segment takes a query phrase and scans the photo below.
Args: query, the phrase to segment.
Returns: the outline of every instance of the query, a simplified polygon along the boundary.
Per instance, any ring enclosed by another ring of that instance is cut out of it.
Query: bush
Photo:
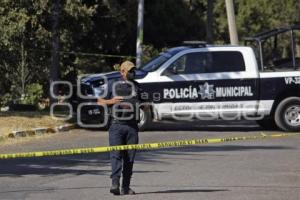
[[[0,96],[0,108],[6,106],[10,104],[11,101],[12,103],[13,98],[11,94],[9,93],[7,93],[2,96]]]
[[[154,57],[158,55],[161,51],[157,49],[156,49],[151,45],[143,45],[143,50],[142,63],[144,64],[146,63]]]
[[[25,96],[21,99],[21,103],[25,104],[38,105],[38,103],[41,98],[43,94],[43,89],[42,85],[41,85],[37,83],[33,83],[33,84],[28,85],[25,90]]]

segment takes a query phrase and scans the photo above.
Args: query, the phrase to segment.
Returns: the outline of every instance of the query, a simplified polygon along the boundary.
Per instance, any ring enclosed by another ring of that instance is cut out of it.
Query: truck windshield
[[[151,72],[156,70],[163,64],[171,57],[171,55],[167,53],[163,53],[155,57],[142,66],[140,69],[147,72]]]

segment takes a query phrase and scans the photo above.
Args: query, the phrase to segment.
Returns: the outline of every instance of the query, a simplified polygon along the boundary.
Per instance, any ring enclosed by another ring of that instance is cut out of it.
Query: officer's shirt
[[[109,113],[112,119],[112,123],[137,125],[136,124],[138,123],[139,119],[139,115],[140,93],[140,89],[138,83],[134,81],[126,81],[122,79],[118,79],[120,80],[109,80],[108,83],[108,88],[107,95],[104,99],[110,99],[116,96],[120,96],[125,97],[123,101],[117,104],[110,106],[109,111]]]

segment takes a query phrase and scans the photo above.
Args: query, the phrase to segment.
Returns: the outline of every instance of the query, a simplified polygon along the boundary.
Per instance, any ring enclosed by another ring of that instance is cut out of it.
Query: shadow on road
[[[207,157],[216,157],[231,156],[226,154],[226,152],[237,151],[242,153],[248,151],[263,150],[261,151],[278,150],[289,150],[295,148],[284,146],[275,146],[253,145],[255,146],[247,145],[230,145],[212,146],[203,146],[193,146],[173,148],[161,149],[152,150],[150,151],[146,150],[137,154],[137,162],[144,162],[154,164],[156,163],[161,164],[167,164],[172,165],[171,161],[169,162],[165,155],[177,155],[180,157],[174,157],[174,156],[169,159],[173,160],[177,160],[176,159],[180,160],[185,159],[184,156],[187,155],[192,155],[192,158],[189,157],[188,160],[205,160],[210,159]],[[204,154],[208,152],[216,152],[219,154]],[[163,159],[158,159],[163,156]]]
[[[150,131],[217,131],[221,132],[230,131],[246,131],[244,132],[253,131],[259,131],[264,130],[259,126],[257,125],[255,121],[167,121],[163,122],[156,122],[150,125],[148,129]]]
[[[101,154],[88,154],[69,156],[48,157],[38,158],[11,159],[7,160],[0,160],[0,177],[20,177],[28,175],[51,176],[71,174],[74,175],[81,175],[85,174],[96,175],[104,175],[108,177],[111,173],[110,168],[108,170],[104,170],[103,167],[110,166],[109,153],[105,153]],[[137,174],[140,173],[163,173],[168,171],[154,170],[149,170],[151,171],[137,169],[133,172]],[[142,157],[143,160],[148,159],[143,157]]]
[[[38,189],[30,189],[14,190],[4,191],[0,191],[0,194],[9,193],[30,192],[40,192],[51,191],[55,191],[74,190],[79,190],[94,189],[107,188],[110,186],[106,186],[100,187],[102,186],[98,186],[96,187],[79,187],[61,188],[56,188]],[[146,192],[136,193],[137,195],[146,194],[157,194],[162,193],[160,194],[167,193],[185,193],[208,192],[216,192],[229,191],[231,190],[219,189],[188,189],[186,190],[166,190],[162,191]]]
[[[159,153],[172,154],[177,154],[184,155],[184,153],[207,152],[219,152],[238,151],[243,151],[262,150],[282,150],[293,149],[295,148],[284,146],[274,146],[254,145],[226,145],[210,146],[204,145],[206,146],[195,146],[179,147],[175,148],[159,149],[148,151],[151,153]]]
[[[150,192],[138,193],[137,194],[137,195],[144,194],[161,194],[178,193],[199,193],[216,192],[220,192],[229,191],[231,190],[226,190],[218,189],[220,190],[208,189],[189,189],[185,190],[166,190]]]
[[[216,121],[172,121],[154,122],[150,125],[149,126],[146,131],[201,131],[217,131],[222,132],[229,131],[238,132],[242,131],[246,132],[253,131],[264,131],[266,130],[262,128],[254,121],[247,121],[243,120],[237,121],[223,121],[220,120]],[[83,129],[91,131],[106,131],[105,129],[101,128],[102,129],[96,128],[81,128]]]
[[[87,154],[68,156],[49,157],[6,160],[0,160],[0,177],[20,177],[28,175],[50,176],[57,175],[67,174],[80,175],[84,174],[101,175],[109,176],[111,170],[103,169],[103,167],[110,166],[109,153],[104,153],[102,154]],[[238,151],[240,152],[256,150],[278,150],[291,149],[293,148],[282,146],[263,146],[254,145],[256,146],[242,145],[223,145],[219,146],[195,146],[176,148],[161,149],[149,151],[138,152],[136,161],[142,163],[147,163],[163,165],[171,165],[172,163],[167,160],[166,155],[180,155],[177,159],[185,159],[183,155],[193,155],[193,158],[188,158],[194,160],[209,159],[205,156],[228,156],[225,152],[234,151]],[[141,170],[135,170],[135,173],[164,173],[167,171],[154,170],[149,171]],[[208,152],[224,152],[217,155],[213,154],[202,154]],[[173,160],[176,158],[172,157],[171,159]]]
[[[32,158],[17,159],[9,160],[0,160],[0,177],[10,176],[19,177],[27,175],[33,175],[48,176],[66,174],[72,174],[76,175],[87,174],[102,175],[110,173],[108,170],[95,169],[95,168],[105,166],[109,164],[108,154],[94,155],[90,154],[88,155],[68,156],[60,157],[62,156],[54,157]],[[85,169],[84,165],[85,166],[96,166],[92,169]]]
[[[0,191],[0,194],[8,193],[12,193],[27,192],[39,192],[52,191],[56,191],[73,190],[78,190],[93,189],[108,188],[108,186],[102,187],[80,187],[64,188],[54,188],[38,189],[26,189],[14,190],[4,191]]]

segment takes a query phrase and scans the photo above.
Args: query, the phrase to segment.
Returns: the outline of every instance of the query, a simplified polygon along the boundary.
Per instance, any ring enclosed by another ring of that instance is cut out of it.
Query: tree
[[[286,0],[282,1],[272,0],[267,1],[245,0],[238,0],[234,1],[236,16],[236,20],[238,32],[241,38],[248,36],[252,36],[260,32],[272,29],[277,27],[289,25],[296,24],[300,22],[300,2],[297,0]],[[214,10],[216,22],[215,34],[219,43],[228,43],[229,41],[226,18],[225,11],[225,1],[216,1],[216,5]]]
[[[206,40],[207,42],[212,44],[213,42],[213,29],[214,15],[213,11],[214,5],[214,0],[207,0],[207,7],[206,24]]]
[[[1,27],[0,34],[0,55],[2,59],[0,61],[0,70],[1,76],[6,78],[0,82],[0,96],[8,92],[13,93],[19,98],[25,90],[26,85],[36,82],[42,83],[47,94],[49,86],[50,55],[51,45],[51,9],[53,1],[45,0],[22,0],[18,1],[10,0],[4,0],[0,2],[0,23]],[[76,1],[66,0],[61,2],[62,10],[62,22],[59,32],[62,33],[60,38],[64,49],[70,50],[71,44],[74,40],[75,35],[74,31],[81,32],[85,32],[88,20],[92,15],[97,5],[88,5],[81,1]],[[68,23],[73,22],[72,25]]]
[[[24,95],[26,84],[34,80],[39,76],[36,72],[40,70],[39,65],[43,62],[42,58],[34,61],[36,62],[31,63],[36,56],[33,56],[34,52],[30,51],[38,45],[45,44],[48,34],[38,21],[38,19],[45,5],[41,3],[37,5],[35,1],[19,1],[5,0],[0,2],[0,11],[1,15],[0,22],[1,27],[0,34],[0,46],[1,50],[0,53],[1,57],[0,66],[0,72],[6,78],[0,84],[2,94],[11,91],[14,87],[14,92],[19,99],[23,95]],[[37,61],[41,61],[38,65]]]
[[[181,45],[183,41],[188,40],[205,40],[205,30],[204,21],[200,14],[202,10],[194,8],[190,2],[183,1],[163,0],[165,1],[155,0],[150,1],[145,1],[145,14],[144,37],[145,43],[152,44],[156,48],[161,48],[171,46],[176,46]]]
[[[44,95],[48,95],[51,64],[52,18],[52,6],[55,1],[60,3],[59,29],[55,28],[60,44],[59,58],[60,74],[61,79],[74,79],[77,73],[95,73],[107,71],[111,71],[114,64],[119,63],[125,59],[135,59],[127,56],[135,56],[137,28],[137,0],[56,0],[1,0],[0,5],[0,73],[2,78],[0,82],[0,97],[6,93],[16,94],[17,99],[21,97],[22,93],[26,92],[26,86],[33,83],[39,83],[43,85]],[[229,43],[228,27],[224,0],[217,1],[207,0],[145,0],[144,40],[147,57],[151,57],[163,48],[181,45],[183,40],[205,40],[210,41],[213,34],[214,43]],[[266,1],[244,0],[234,0],[238,32],[241,38],[272,28],[284,25],[299,23],[300,19],[300,2],[296,0],[286,0],[282,1],[272,0]],[[124,55],[126,57],[114,57]]]

